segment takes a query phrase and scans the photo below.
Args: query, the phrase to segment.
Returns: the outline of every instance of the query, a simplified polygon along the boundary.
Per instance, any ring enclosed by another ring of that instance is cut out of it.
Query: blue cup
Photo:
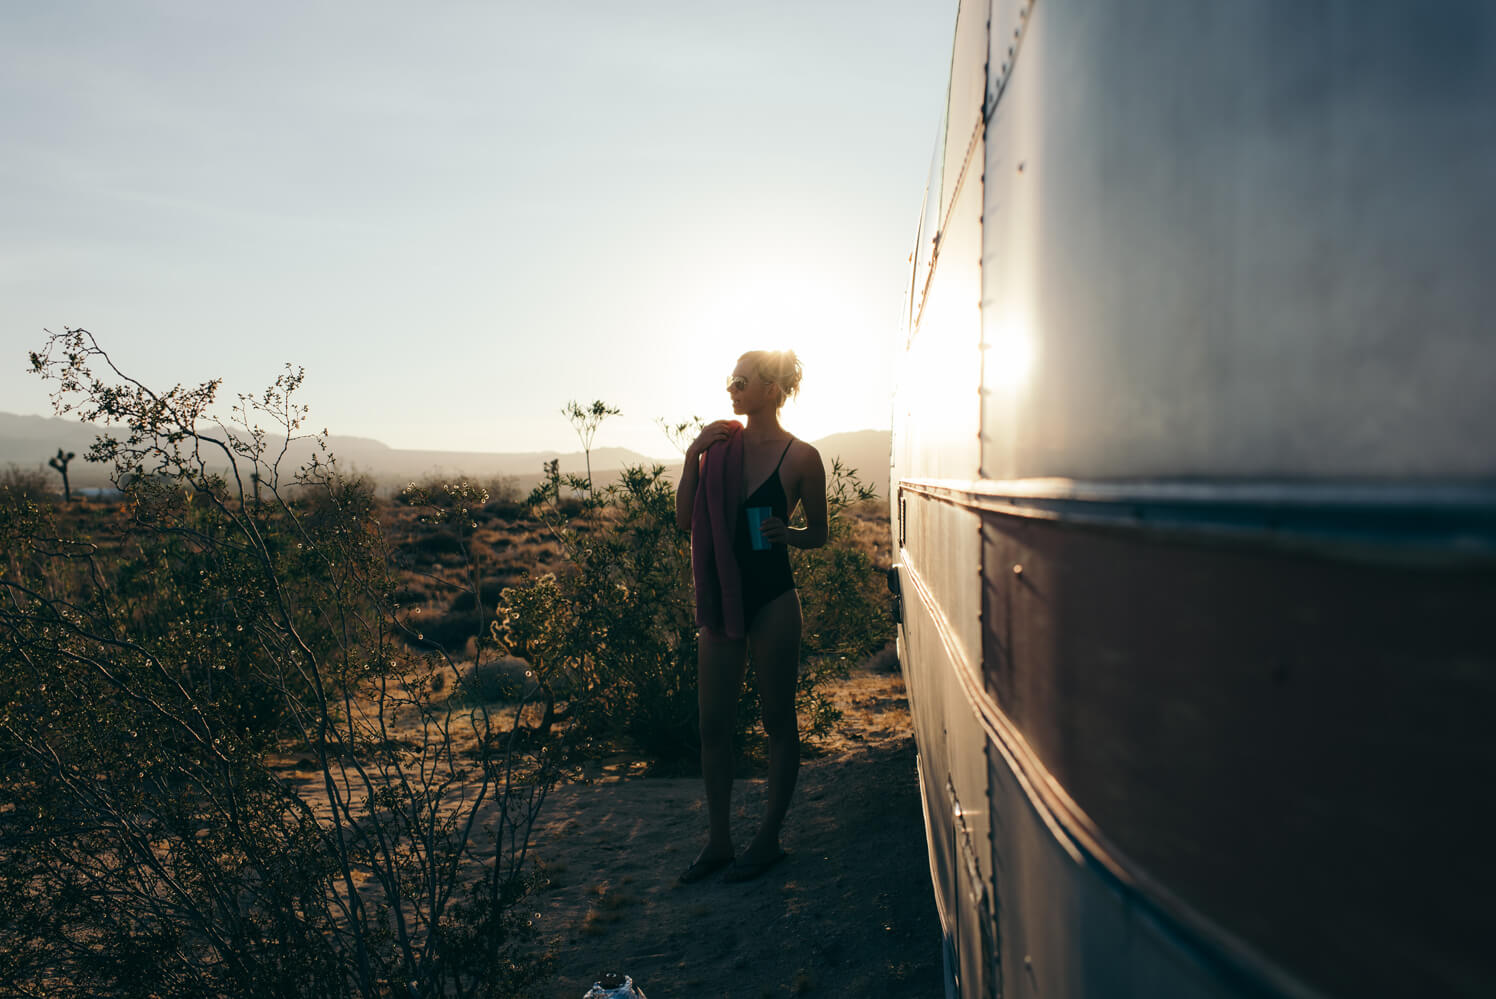
[[[769,550],[773,545],[762,535],[762,522],[772,516],[772,507],[751,506],[745,508],[751,546],[753,550]]]

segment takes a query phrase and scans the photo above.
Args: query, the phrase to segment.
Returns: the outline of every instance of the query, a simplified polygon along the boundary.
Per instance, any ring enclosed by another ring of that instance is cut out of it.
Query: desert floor
[[[704,802],[699,777],[642,777],[648,761],[622,756],[599,762],[586,782],[561,785],[548,798],[532,836],[532,851],[550,884],[531,897],[540,952],[553,956],[556,978],[540,996],[577,999],[606,971],[630,975],[650,999],[787,996],[936,999],[943,996],[940,933],[930,881],[910,717],[902,678],[890,648],[859,666],[839,686],[835,699],[844,714],[833,734],[808,750],[781,841],[791,856],[755,882],[728,885],[718,877],[686,887],[676,877],[696,856],[705,838]],[[448,597],[436,581],[451,573],[443,550],[411,510],[394,509],[392,529],[419,568],[401,602],[423,608],[421,627],[457,643],[487,624],[484,611]],[[537,523],[511,514],[481,518],[472,540],[473,557],[494,575],[481,581],[485,604],[517,573],[552,570],[563,564],[559,550]],[[869,500],[849,508],[855,538],[881,568],[890,563],[887,504]],[[750,840],[763,804],[764,781],[749,777],[735,785],[735,839],[741,849]]]
[[[889,652],[858,666],[836,695],[844,714],[837,731],[805,762],[782,840],[790,856],[757,881],[730,885],[717,876],[690,886],[679,885],[676,876],[692,861],[704,839],[704,807],[699,779],[630,776],[635,763],[620,757],[587,783],[562,785],[550,797],[535,832],[536,854],[550,884],[532,898],[542,945],[555,957],[557,977],[547,996],[581,999],[595,979],[609,971],[630,975],[650,999],[681,997],[938,997],[943,995],[939,928],[930,881],[910,722],[903,682]],[[740,847],[750,839],[762,806],[764,781],[750,778],[735,784],[735,834]]]
[[[531,855],[546,883],[531,896],[537,952],[553,958],[554,978],[534,996],[578,999],[606,972],[628,973],[650,999],[790,996],[937,999],[943,995],[940,933],[930,881],[911,725],[904,683],[890,648],[853,668],[833,689],[842,717],[830,735],[807,747],[796,794],[781,838],[790,856],[757,881],[729,885],[718,876],[688,887],[676,881],[704,843],[705,820],[700,777],[645,777],[648,760],[621,755],[587,763],[588,778],[559,785],[550,795],[533,832]],[[398,598],[413,625],[454,650],[459,660],[470,654],[475,636],[486,630],[501,589],[528,573],[558,570],[564,561],[556,545],[511,497],[475,514],[470,561],[456,556],[452,539],[410,507],[386,506],[387,530],[412,568]],[[889,544],[886,507],[870,501],[852,510],[857,540],[885,568]],[[763,804],[764,780],[748,776],[735,785],[735,835],[740,848],[750,840]],[[276,764],[307,801],[326,811],[321,779],[302,752],[291,752]],[[120,514],[113,506],[77,505],[85,534]],[[484,568],[474,594],[463,581],[471,563]]]

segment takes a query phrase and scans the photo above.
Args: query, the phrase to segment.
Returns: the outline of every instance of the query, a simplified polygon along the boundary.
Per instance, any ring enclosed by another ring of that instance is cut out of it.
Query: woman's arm
[[[798,463],[800,472],[800,502],[806,521],[805,528],[789,528],[787,543],[801,549],[817,548],[826,544],[829,532],[824,465],[818,452],[813,446],[806,444],[806,452],[801,455]]]

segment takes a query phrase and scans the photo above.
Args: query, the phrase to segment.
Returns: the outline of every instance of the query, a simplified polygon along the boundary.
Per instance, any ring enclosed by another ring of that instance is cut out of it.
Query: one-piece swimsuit
[[[738,514],[734,540],[734,553],[740,570],[745,626],[750,627],[760,610],[775,598],[795,587],[786,544],[774,543],[767,549],[753,550],[746,511],[748,507],[770,507],[773,517],[788,523],[787,498],[778,471],[794,439],[790,440],[769,477],[744,499]]]

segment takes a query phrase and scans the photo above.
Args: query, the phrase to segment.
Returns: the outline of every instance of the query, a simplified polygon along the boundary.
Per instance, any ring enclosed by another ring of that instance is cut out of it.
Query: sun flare
[[[785,425],[799,436],[809,439],[842,430],[886,424],[888,417],[887,386],[890,382],[892,335],[897,315],[890,309],[886,328],[869,330],[865,308],[854,308],[855,293],[824,275],[810,276],[775,274],[724,285],[701,297],[685,322],[692,328],[688,336],[689,399],[694,412],[707,420],[731,417],[724,382],[741,354],[752,349],[793,349],[801,360],[805,372],[799,396],[788,403],[780,415]]]

